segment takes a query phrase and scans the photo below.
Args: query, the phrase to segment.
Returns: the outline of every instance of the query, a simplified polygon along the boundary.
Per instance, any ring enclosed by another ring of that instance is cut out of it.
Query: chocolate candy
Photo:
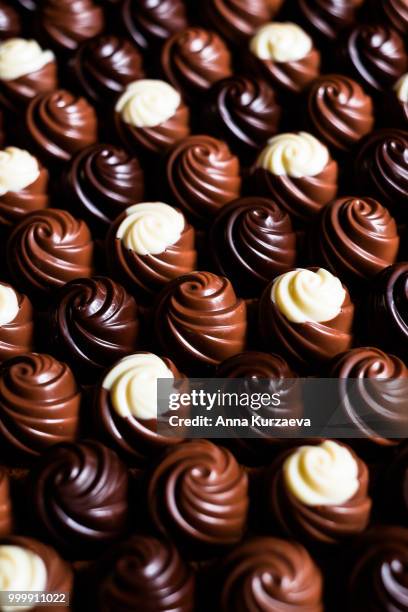
[[[27,297],[19,293],[12,287],[6,283],[0,282],[0,362],[31,350],[33,346],[34,338],[34,334],[33,311],[31,303]]]
[[[83,557],[89,556],[95,549],[115,540],[120,537],[126,527],[128,507],[128,477],[126,469],[114,451],[95,441],[83,441],[79,443],[68,443],[56,445],[43,454],[30,475],[30,498],[38,528],[52,542],[67,553]]]
[[[246,307],[244,301],[237,298],[229,279],[207,272],[193,272],[176,279],[168,284],[160,294],[157,301],[154,326],[157,341],[163,354],[171,354],[175,362],[183,371],[190,372],[199,367],[214,366],[229,357],[240,352],[244,349],[246,337]]]
[[[276,276],[290,269],[295,265],[296,257],[296,236],[292,229],[291,221],[287,213],[271,200],[265,198],[245,197],[234,201],[222,208],[216,218],[212,226],[210,236],[211,251],[215,267],[218,272],[230,279],[239,295],[246,297],[258,296],[265,286]]]
[[[0,371],[0,439],[10,452],[19,457],[30,457],[40,454],[48,447],[56,443],[75,439],[79,428],[79,412],[81,395],[70,368],[49,355],[32,353],[27,353],[4,362]]]
[[[315,446],[305,445],[284,452],[266,471],[264,479],[264,502],[266,509],[266,520],[271,529],[274,524],[285,536],[308,542],[323,544],[334,544],[364,530],[368,523],[372,503],[368,495],[368,469],[364,462],[347,446],[331,440],[326,440]]]
[[[78,151],[96,142],[97,138],[97,118],[94,110],[84,98],[77,97],[65,90],[58,90],[53,92],[40,95],[33,99],[28,107],[26,115],[26,126],[30,137],[41,158],[46,162],[67,162]]]
[[[122,357],[132,352],[137,348],[139,332],[139,311],[135,300],[122,286],[106,277],[95,277],[93,278],[80,278],[67,283],[58,294],[50,316],[50,321],[52,332],[52,343],[56,351],[74,367],[82,379],[95,380],[95,376]]]
[[[194,605],[194,577],[191,570],[182,559],[173,544],[145,535],[134,535],[116,548],[102,565],[101,575],[98,581],[97,590],[98,609],[102,612],[115,612],[119,610],[142,610],[146,612],[155,612],[173,609],[179,612],[192,612]]]
[[[21,31],[21,26],[20,17],[17,11],[7,2],[1,0],[0,5],[0,40],[11,38],[19,35]]]
[[[398,127],[404,129],[408,129],[408,73],[404,73],[395,84],[391,95],[387,97],[383,109],[383,119],[386,124],[391,120]],[[389,117],[388,110],[389,106],[391,106],[392,112],[392,118]]]
[[[199,9],[205,21],[214,29],[218,31],[226,39],[232,44],[237,45],[244,42],[264,23],[277,11],[281,3],[279,0],[273,0],[272,3],[268,0],[200,0],[199,5]]]
[[[358,286],[362,281],[366,281],[396,260],[399,246],[399,238],[396,224],[388,210],[377,201],[370,198],[351,198],[347,197],[335,200],[323,209],[311,240],[311,249],[314,254],[313,261],[319,263],[325,268],[336,274],[350,286]]]
[[[7,535],[11,532],[13,520],[12,505],[10,494],[10,486],[8,474],[4,467],[0,467],[0,537],[3,537]]]
[[[93,246],[89,229],[83,221],[75,219],[68,211],[50,208],[30,213],[23,218],[13,231],[7,244],[7,255],[10,272],[15,281],[16,285],[27,291],[29,295],[35,298],[44,298],[51,290],[63,285],[71,279],[90,276],[92,272]]]
[[[311,84],[308,94],[308,116],[312,130],[324,143],[341,151],[349,151],[361,138],[372,130],[374,123],[373,103],[371,99],[357,82],[352,79],[340,74],[321,76]]]
[[[339,33],[354,23],[357,10],[364,0],[297,0],[297,5],[307,28],[312,30],[314,35],[331,41],[335,41]]]
[[[215,138],[204,135],[195,135],[186,138],[171,150],[167,159],[166,175],[168,188],[171,201],[196,222],[203,224],[213,217],[221,207],[240,195],[241,183],[239,161],[231,152],[225,143]]]
[[[194,270],[196,266],[195,235],[194,229],[185,219],[182,213],[166,204],[159,202],[145,202],[128,207],[112,225],[108,235],[106,246],[108,264],[113,276],[118,278],[132,294],[137,294],[143,301],[151,301],[155,294],[171,280]]]
[[[60,51],[70,52],[75,51],[82,42],[98,35],[104,29],[104,15],[102,9],[92,0],[76,0],[74,3],[70,0],[44,0],[40,6],[42,32],[49,42]]]
[[[152,470],[147,485],[147,499],[149,515],[156,530],[163,535],[170,536],[193,557],[205,555],[208,551],[234,544],[240,540],[246,526],[246,518],[248,503],[247,476],[229,451],[206,440],[196,440],[181,444],[165,452],[161,460]]]
[[[106,144],[95,144],[78,153],[73,159],[63,178],[62,185],[62,193],[68,209],[74,209],[80,217],[85,218],[92,228],[98,233],[104,234],[112,221],[124,210],[130,205],[143,199],[144,189],[144,175],[137,158],[118,147]]]
[[[136,47],[128,40],[111,35],[104,35],[86,42],[79,48],[72,62],[73,73],[83,91],[94,103],[105,105],[114,101],[117,96],[122,93],[128,84],[143,77],[142,58]]]

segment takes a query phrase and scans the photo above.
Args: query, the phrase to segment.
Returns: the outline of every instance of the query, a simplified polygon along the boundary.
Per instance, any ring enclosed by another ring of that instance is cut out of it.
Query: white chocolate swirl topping
[[[40,173],[39,165],[37,159],[31,155],[28,151],[14,147],[8,147],[0,152],[0,197],[9,192],[18,192],[27,187],[36,181]]]
[[[16,318],[18,314],[19,308],[18,300],[16,292],[9,286],[0,283],[0,326],[6,325],[12,322]]]
[[[399,100],[404,103],[408,103],[408,73],[407,73],[403,75],[402,75],[395,85],[394,88],[395,91]]]
[[[141,79],[128,85],[126,89],[119,99],[116,104],[115,110],[121,114],[123,120],[127,123],[137,128],[154,127],[162,124],[174,116],[181,102],[181,97],[178,91],[165,81],[149,79]]]
[[[298,269],[290,271],[279,276],[273,282],[271,293],[271,299],[282,314],[290,321],[296,323],[305,323],[310,322],[317,323],[331,321],[339,315],[346,296],[346,292],[340,280],[325,269],[320,268],[317,272],[306,269]]]
[[[346,447],[330,440],[328,440],[316,446],[307,445],[297,448],[285,461],[283,465],[283,475],[286,486],[299,501],[308,506],[326,505],[326,506],[343,504],[350,500],[357,491],[359,486],[358,473],[358,465],[354,457]]]
[[[260,27],[250,41],[250,50],[260,59],[283,63],[286,62],[299,61],[308,55],[312,48],[312,40],[304,30],[295,23],[287,22],[284,23],[275,22],[268,23]]]
[[[0,79],[5,80],[14,80],[26,75],[31,74],[41,69],[47,64],[55,60],[53,52],[49,50],[43,50],[40,46],[37,41],[18,38],[10,38],[0,44]]]
[[[156,255],[162,253],[170,246],[178,242],[183,231],[185,222],[182,214],[167,204],[159,202],[147,202],[134,205],[126,209],[126,216],[120,224],[116,233],[116,237],[120,239],[125,247],[135,252],[140,255]]]
[[[42,591],[46,590],[47,582],[47,572],[45,564],[42,558],[31,551],[19,546],[13,545],[0,545],[0,591]],[[33,603],[22,606],[2,606],[1,610],[5,612],[33,609],[37,605]]]
[[[119,361],[107,374],[102,384],[103,388],[109,391],[113,408],[121,417],[128,418],[132,416],[142,420],[157,419],[157,378],[174,379],[174,375],[162,359],[151,353],[138,353],[126,357]]]
[[[321,173],[329,163],[330,157],[327,147],[312,135],[306,132],[300,132],[296,133],[285,133],[279,134],[271,138],[260,154],[257,161],[257,166],[261,167],[275,175],[280,176],[289,176],[293,178],[298,178],[315,176]]]

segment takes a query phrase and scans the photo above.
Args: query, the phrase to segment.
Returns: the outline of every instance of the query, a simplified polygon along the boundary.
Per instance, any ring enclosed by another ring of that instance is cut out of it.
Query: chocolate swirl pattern
[[[192,612],[193,608],[194,588],[194,578],[191,571],[181,558],[177,550],[172,544],[147,536],[133,536],[126,542],[119,546],[106,563],[99,583],[98,598],[100,612],[114,612],[118,610],[144,610],[144,612],[165,612],[171,609],[180,612]]]
[[[194,272],[174,280],[166,286],[158,298],[155,315],[155,329],[158,342],[164,354],[171,354],[177,364],[185,371],[191,371],[200,366],[214,366],[229,357],[243,350],[246,338],[246,307],[244,301],[237,298],[231,284],[228,279],[208,272]]]
[[[1,0],[0,5],[0,40],[11,38],[19,35],[21,31],[21,24],[20,17],[17,11],[7,2]]]
[[[351,286],[367,280],[394,262],[397,256],[399,245],[399,239],[396,223],[386,208],[371,198],[342,198],[332,202],[323,209],[316,229],[313,234],[312,249],[316,255],[315,259],[325,268],[336,274],[343,280]]]
[[[307,551],[301,544],[271,537],[258,537],[247,540],[232,551],[222,563],[220,570],[222,583],[219,602],[221,612],[245,612],[258,610],[264,612],[283,612],[287,610],[314,612],[323,612],[322,597],[322,575]]]
[[[83,91],[93,102],[105,105],[113,100],[122,93],[128,84],[143,77],[142,58],[136,47],[128,40],[111,35],[105,35],[89,41],[82,45],[78,50],[72,63],[73,71]]]
[[[13,519],[12,514],[12,509],[10,493],[9,476],[4,468],[0,467],[0,537],[3,537],[7,535],[11,532]]]
[[[374,124],[373,104],[371,99],[363,90],[357,82],[343,75],[325,75],[316,80],[311,86],[308,95],[308,114],[312,129],[317,136],[326,143],[342,151],[347,151],[366,134],[370,132]]]
[[[77,0],[73,2],[70,0],[44,0],[41,4],[41,24],[43,32],[53,46],[63,51],[70,52],[75,51],[82,42],[98,35],[104,29],[104,16],[102,8],[98,6],[93,0]]]
[[[216,214],[219,208],[240,196],[241,183],[239,161],[230,151],[225,143],[213,137],[201,135],[196,135],[185,139],[172,149],[168,156],[166,172],[167,183],[171,199],[183,212],[196,221],[203,223]]]
[[[186,9],[183,0],[163,0],[153,3],[149,0],[139,0],[137,4],[130,0],[125,0],[122,7],[122,17],[124,25],[130,37],[142,50],[150,51],[159,46],[173,34],[186,28],[188,24],[187,22]]]
[[[170,536],[176,541],[195,553],[199,551],[204,552],[208,546],[222,547],[234,544],[241,539],[245,528],[248,503],[247,476],[228,450],[204,440],[197,440],[181,444],[167,451],[151,473],[147,488],[148,507],[152,522],[159,533]]]
[[[81,395],[69,366],[48,355],[32,353],[28,353],[7,361],[2,367],[0,374],[0,437],[12,453],[25,457],[38,455],[48,447],[59,442],[72,440],[77,436]]]
[[[231,59],[229,50],[223,41],[216,33],[199,28],[188,28],[172,36],[165,44],[162,51],[161,60],[162,69],[166,78],[174,87],[182,92],[186,98],[204,92],[215,82],[231,74]]]
[[[16,226],[9,239],[7,247],[7,256],[10,271],[17,285],[22,287],[33,297],[43,297],[52,290],[75,278],[91,276],[92,272],[93,246],[89,229],[83,221],[75,219],[66,210],[50,209],[36,211],[26,215],[20,223]]]
[[[97,120],[95,111],[84,98],[77,97],[65,90],[58,90],[53,92],[37,96],[29,105],[26,115],[26,124],[29,135],[42,158],[47,162],[66,162],[78,151],[96,142],[97,138]]]
[[[271,17],[272,9],[268,0],[200,0],[200,9],[205,20],[226,39],[231,43],[235,45],[245,41],[264,23]]]
[[[408,58],[404,46],[404,42],[397,32],[385,24],[379,25],[363,24],[355,27],[350,33],[340,52],[340,59],[347,71],[373,93],[384,92],[391,88],[395,82],[408,68]]]
[[[253,197],[248,197],[236,200],[222,208],[212,226],[210,236],[211,251],[217,271],[231,280],[239,295],[247,297],[256,297],[263,288],[276,276],[288,270],[294,266],[296,258],[296,237],[289,216],[271,200]]]
[[[361,5],[361,0],[298,0],[297,3],[301,13],[307,24],[317,36],[322,36],[330,40],[335,40],[339,33],[354,23],[356,10]]]
[[[209,104],[205,114],[205,118],[211,132],[226,140],[233,151],[249,160],[253,158],[256,151],[267,142],[268,138],[276,133],[281,115],[281,110],[276,100],[274,91],[265,80],[246,76],[238,76],[234,75],[219,82],[212,87]]]
[[[135,202],[141,201],[144,193],[144,176],[138,160],[122,149],[111,145],[95,144],[76,155],[72,162],[63,179],[63,190],[67,208],[74,208],[82,218],[86,219],[98,232],[105,233],[109,225],[122,211]]]
[[[1,319],[0,330],[0,363],[15,356],[32,350],[34,339],[33,308],[28,298],[24,295],[18,293],[10,286],[4,283],[0,283],[0,315]]]
[[[400,31],[401,33],[406,35],[408,31],[408,8],[404,0],[381,0],[380,4],[384,14],[389,21],[393,27]]]
[[[51,313],[52,342],[58,353],[72,365],[83,379],[95,380],[95,375],[124,356],[133,352],[137,347],[139,331],[138,308],[135,299],[128,294],[122,286],[106,277],[95,277],[93,278],[80,278],[67,283],[58,294],[57,302]]]
[[[80,443],[66,443],[55,446],[43,454],[30,476],[30,494],[38,524],[48,539],[54,542],[61,550],[86,556],[97,546],[103,546],[121,536],[126,526],[128,507],[128,477],[126,469],[114,451],[95,441],[84,441]]]

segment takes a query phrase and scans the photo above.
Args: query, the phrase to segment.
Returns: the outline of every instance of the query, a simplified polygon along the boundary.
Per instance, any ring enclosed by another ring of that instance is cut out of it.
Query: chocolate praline
[[[51,342],[55,352],[71,364],[81,380],[94,381],[96,376],[119,359],[138,348],[139,326],[139,310],[135,300],[121,285],[106,277],[96,277],[92,278],[78,278],[66,284],[57,294],[50,314]]]
[[[0,0],[0,40],[11,38],[19,35],[21,31],[21,24],[19,15],[17,11],[7,2]]]
[[[1,301],[2,307],[0,310],[2,321],[0,328],[0,362],[32,350],[34,341],[34,332],[33,309],[30,301],[27,296],[19,293],[13,289],[10,285],[0,282],[0,295],[5,291],[10,300],[14,297],[17,307],[15,312],[9,310],[10,303],[4,294]]]
[[[112,102],[125,88],[127,84],[144,76],[142,65],[142,58],[136,47],[128,40],[111,35],[104,35],[86,42],[78,49],[72,62],[73,73],[84,93],[95,103],[105,105]]]
[[[42,455],[30,473],[28,489],[37,530],[64,552],[79,558],[89,557],[94,551],[119,538],[126,528],[128,513],[128,476],[126,468],[114,451],[95,441],[82,441],[78,443],[66,443],[55,445]]]
[[[81,395],[70,368],[49,355],[33,353],[27,353],[4,362],[0,370],[0,439],[13,456],[24,457],[32,457],[40,454],[47,448],[55,443],[76,439],[79,427],[79,412]]]
[[[80,217],[84,218],[97,233],[105,234],[112,221],[124,210],[129,206],[143,199],[144,189],[144,174],[136,157],[132,156],[123,149],[109,144],[95,144],[79,152],[73,159],[65,173],[62,180],[62,195],[67,209],[73,209]]]
[[[311,28],[313,34],[324,39],[334,41],[341,31],[353,24],[356,19],[357,10],[364,0],[297,0],[297,5],[305,22],[306,27]]]
[[[260,26],[274,15],[281,3],[277,0],[271,3],[269,0],[199,0],[199,11],[202,16],[203,20],[220,33],[222,37],[234,45],[238,45],[248,39],[256,30]]]
[[[287,213],[271,200],[265,198],[247,197],[233,201],[222,208],[215,219],[210,232],[210,243],[212,258],[217,272],[225,276],[231,281],[239,295],[245,297],[256,297],[274,277],[292,268],[296,260],[296,236],[292,229],[292,223]]]
[[[12,504],[10,494],[10,485],[8,473],[1,465],[0,468],[0,537],[3,537],[12,532],[13,518]]]

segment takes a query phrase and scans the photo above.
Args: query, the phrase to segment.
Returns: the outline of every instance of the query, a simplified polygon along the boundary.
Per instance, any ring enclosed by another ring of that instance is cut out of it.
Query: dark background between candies
[[[408,105],[399,100],[393,86],[408,69],[408,6],[406,0],[67,0],[0,0],[0,38],[29,37],[55,52],[58,72],[47,66],[36,73],[0,83],[1,144],[19,146],[35,154],[43,167],[38,181],[24,190],[0,196],[1,280],[19,291],[19,315],[11,331],[0,327],[0,517],[1,543],[19,543],[39,555],[47,567],[47,591],[72,591],[72,607],[114,611],[316,611],[321,610],[408,611],[408,455],[404,441],[386,439],[359,421],[360,440],[347,440],[359,467],[359,490],[345,505],[305,507],[284,489],[281,463],[297,440],[229,440],[224,442],[166,440],[154,434],[155,423],[124,422],[116,416],[100,383],[106,370],[127,354],[143,350],[161,355],[175,375],[271,378],[270,389],[297,375],[408,378],[408,261],[406,237],[408,218]],[[350,293],[344,329],[330,322],[317,332],[308,323],[296,326],[276,316],[266,286],[276,276],[294,267],[325,267],[340,278]],[[132,203],[160,200],[176,207],[187,217],[181,240],[159,256],[131,256],[114,237],[119,217]],[[329,164],[318,177],[276,177],[254,164],[268,139],[277,133],[299,130],[312,133],[330,149]],[[143,77],[169,80],[183,95],[183,102],[168,123],[148,129],[132,129],[115,112],[115,101],[128,83]],[[312,37],[313,48],[305,58],[282,65],[261,61],[249,52],[249,39],[261,25],[271,20],[296,22]],[[405,427],[404,397],[385,393],[379,397],[364,397],[368,410]],[[286,389],[290,410],[302,414],[301,400]]]

